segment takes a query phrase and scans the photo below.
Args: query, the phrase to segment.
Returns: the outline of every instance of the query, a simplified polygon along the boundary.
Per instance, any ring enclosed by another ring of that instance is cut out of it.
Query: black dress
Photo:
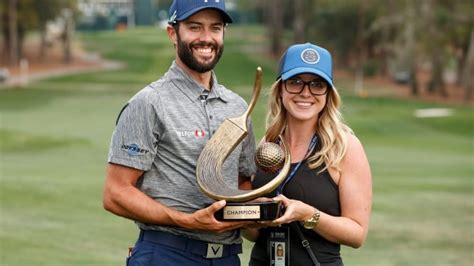
[[[304,161],[296,173],[292,180],[288,182],[283,190],[283,195],[291,199],[299,200],[311,205],[323,212],[335,216],[340,216],[341,212],[340,208],[338,188],[334,181],[327,170],[318,174],[319,169],[309,169],[306,161]],[[297,223],[311,247],[321,265],[328,266],[342,266],[343,264],[340,254],[340,245],[327,240],[312,230],[308,230]],[[253,248],[249,264],[251,266],[266,266],[270,265],[269,258],[269,250],[267,250],[267,240],[269,232],[268,228],[262,228]],[[306,249],[302,246],[301,241],[295,231],[290,230],[290,265],[293,266],[314,265],[313,264]],[[258,172],[253,182],[253,188],[259,188],[274,178],[274,174],[267,174],[262,172]],[[277,195],[275,191],[268,195],[269,198]],[[318,144],[314,150],[319,150]],[[292,164],[293,169],[297,164]]]

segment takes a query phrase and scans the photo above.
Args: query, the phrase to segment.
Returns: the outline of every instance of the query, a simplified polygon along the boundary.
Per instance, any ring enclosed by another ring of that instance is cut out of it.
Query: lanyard
[[[283,183],[278,187],[277,191],[277,195],[278,195],[282,194],[283,190],[286,185],[295,175],[297,171],[300,167],[305,158],[308,156],[315,146],[317,142],[317,137],[318,136],[314,135],[313,136],[307,150],[306,154],[302,160],[298,162],[291,172],[287,177]]]

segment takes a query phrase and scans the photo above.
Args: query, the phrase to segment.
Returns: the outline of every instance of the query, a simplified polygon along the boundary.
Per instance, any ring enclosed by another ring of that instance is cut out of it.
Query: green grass
[[[101,200],[108,146],[117,114],[127,100],[148,83],[160,77],[168,68],[174,54],[172,46],[161,29],[139,28],[125,32],[101,32],[81,35],[87,48],[99,52],[108,58],[126,63],[127,69],[69,76],[36,82],[22,89],[0,90],[0,265],[123,265],[128,246],[133,244],[138,233],[133,222],[103,211]],[[402,266],[407,265],[472,265],[474,261],[474,175],[473,108],[464,106],[441,106],[454,109],[451,117],[418,119],[413,116],[415,109],[441,107],[435,104],[386,98],[356,98],[349,89],[353,81],[347,77],[336,81],[343,96],[343,114],[364,145],[371,164],[374,184],[373,210],[368,238],[364,246],[356,250],[344,247],[342,252],[346,265]],[[220,82],[249,99],[251,94],[256,65],[263,66],[265,87],[267,90],[274,79],[277,63],[263,53],[266,42],[261,28],[230,27],[226,35],[225,53],[216,71]],[[263,136],[266,103],[265,91],[253,115],[257,136]],[[245,241],[245,251],[241,258],[245,266],[252,244]]]

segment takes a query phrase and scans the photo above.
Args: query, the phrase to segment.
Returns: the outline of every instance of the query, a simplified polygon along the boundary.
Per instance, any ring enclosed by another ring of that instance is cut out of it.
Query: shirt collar
[[[172,83],[188,97],[192,101],[200,101],[200,96],[204,94],[205,88],[197,82],[190,76],[178,65],[174,60],[169,70],[169,77]],[[212,87],[207,99],[217,98],[223,100],[224,102],[228,102],[228,98],[224,89],[222,85],[218,84],[218,82],[214,71],[211,72]]]

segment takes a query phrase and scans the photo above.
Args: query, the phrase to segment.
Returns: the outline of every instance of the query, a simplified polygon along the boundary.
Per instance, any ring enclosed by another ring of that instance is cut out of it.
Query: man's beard
[[[195,71],[199,73],[204,73],[214,69],[215,66],[218,62],[222,54],[224,49],[223,45],[219,47],[216,43],[199,42],[190,44],[181,41],[181,40],[178,34],[177,41],[178,55],[181,60],[186,66]],[[192,53],[191,46],[195,46],[210,47],[216,51],[216,55],[212,61],[208,63],[201,63],[194,57]]]

